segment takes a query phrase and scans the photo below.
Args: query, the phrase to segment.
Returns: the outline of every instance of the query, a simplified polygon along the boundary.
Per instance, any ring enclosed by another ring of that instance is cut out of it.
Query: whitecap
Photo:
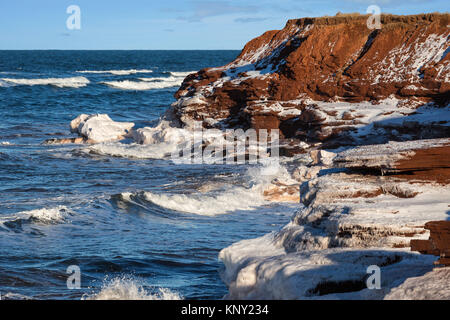
[[[168,73],[171,73],[169,74],[175,77],[182,77],[184,78],[191,74],[198,72],[196,71],[179,72],[172,71]]]
[[[90,83],[88,79],[84,77],[71,77],[67,78],[44,78],[26,79],[4,78],[0,79],[0,80],[17,85],[27,85],[31,86],[38,85],[50,85],[55,86],[61,88],[78,88],[83,87]]]
[[[90,70],[76,71],[77,73],[94,74],[104,74],[123,75],[127,75],[141,73],[152,73],[153,71],[154,70],[146,69],[129,69],[127,70]]]
[[[0,224],[1,224],[7,227],[11,227],[20,226],[24,223],[56,224],[57,224],[66,222],[69,217],[73,214],[66,206],[56,206],[58,207],[36,209],[28,211],[24,211],[16,213],[11,216],[2,216],[0,220]]]
[[[258,185],[254,188],[232,187],[222,192],[207,193],[203,195],[199,194],[192,194],[188,195],[182,194],[177,194],[171,195],[148,192],[143,192],[143,198],[147,201],[155,204],[163,208],[180,212],[189,213],[200,215],[211,216],[230,213],[236,211],[246,211],[253,210],[267,203]],[[124,198],[126,198],[126,194],[123,194]]]
[[[7,292],[6,294],[1,294],[0,292],[0,300],[33,300],[33,298],[28,296],[11,292]]]
[[[110,87],[118,89],[127,90],[138,90],[140,91],[156,89],[162,89],[166,88],[177,87],[181,85],[182,81],[181,79],[175,81],[171,80],[165,81],[132,81],[128,80],[118,81],[108,81],[102,82]]]
[[[143,78],[139,78],[139,80],[147,82],[160,81],[165,81],[169,82],[171,81],[173,82],[182,80],[184,79],[179,79],[183,77],[168,76],[170,77],[157,77]]]

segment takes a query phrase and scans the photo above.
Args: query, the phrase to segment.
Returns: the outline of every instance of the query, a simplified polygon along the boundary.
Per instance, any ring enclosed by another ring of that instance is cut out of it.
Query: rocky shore
[[[279,129],[293,152],[306,152],[311,158],[310,164],[296,169],[292,175],[300,185],[300,207],[290,223],[280,230],[260,238],[242,241],[222,250],[220,257],[225,266],[221,276],[229,288],[228,299],[330,299],[339,298],[362,299],[450,299],[449,283],[448,250],[450,246],[447,223],[449,219],[450,132],[449,81],[450,71],[448,13],[412,16],[382,16],[382,30],[368,30],[365,16],[346,16],[290,20],[282,31],[270,31],[248,43],[238,58],[227,66],[203,70],[187,78],[178,92],[174,109],[180,121],[188,125],[192,119],[201,120],[206,127],[233,127]],[[365,282],[369,264],[381,267],[381,290],[369,290]],[[410,250],[411,240],[414,249],[429,255],[421,255]],[[430,254],[439,255],[438,261]]]
[[[219,257],[225,265],[221,275],[229,290],[228,299],[450,299],[449,238],[450,196],[450,95],[449,14],[423,14],[411,16],[381,15],[382,29],[370,30],[366,23],[368,16],[350,15],[290,20],[282,30],[269,31],[249,42],[235,60],[225,66],[205,69],[187,76],[175,96],[176,100],[157,128],[133,129],[134,124],[113,122],[107,115],[83,115],[72,121],[71,127],[80,137],[50,143],[96,143],[130,138],[139,144],[153,144],[157,142],[183,143],[181,130],[191,130],[196,120],[205,129],[278,129],[280,133],[281,156],[303,155],[310,162],[291,170],[289,179],[275,179],[264,191],[265,198],[272,201],[299,202],[299,208],[288,225],[260,238],[242,241],[222,250]],[[381,289],[369,290],[366,285],[367,269],[371,264],[381,268]]]

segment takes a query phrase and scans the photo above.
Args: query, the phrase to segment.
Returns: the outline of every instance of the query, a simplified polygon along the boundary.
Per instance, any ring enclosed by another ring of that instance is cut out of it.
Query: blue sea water
[[[8,297],[27,297],[37,299],[77,299],[100,292],[107,286],[108,279],[131,278],[150,293],[160,288],[166,288],[188,299],[221,299],[228,290],[220,279],[218,254],[221,249],[239,240],[257,237],[277,229],[289,220],[293,208],[279,204],[266,204],[253,210],[235,210],[221,215],[203,215],[190,211],[168,209],[137,195],[146,192],[162,195],[183,195],[188,198],[199,194],[199,187],[207,183],[223,184],[226,190],[247,186],[246,166],[177,165],[166,159],[139,159],[83,151],[87,147],[78,145],[54,145],[42,144],[46,139],[70,136],[69,122],[81,113],[107,113],[114,121],[132,121],[138,127],[155,126],[163,113],[174,101],[176,86],[157,89],[139,90],[125,90],[108,86],[103,82],[128,80],[139,82],[139,78],[170,77],[170,72],[187,72],[228,63],[238,55],[239,51],[0,51],[0,295]],[[90,81],[85,86],[73,86],[39,83],[36,79],[53,79],[83,77]],[[68,290],[66,268],[75,264],[81,269],[81,289]],[[138,73],[82,73],[78,71],[102,71],[106,70],[144,70]],[[135,195],[134,201],[124,202],[121,195],[127,191]],[[214,198],[206,198],[210,206],[215,206]]]

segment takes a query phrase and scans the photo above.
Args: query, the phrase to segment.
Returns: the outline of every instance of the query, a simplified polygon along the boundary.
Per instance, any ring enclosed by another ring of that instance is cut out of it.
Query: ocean
[[[0,298],[5,299],[177,299],[221,299],[228,291],[220,277],[222,265],[218,258],[220,250],[239,240],[258,237],[278,229],[289,221],[296,206],[265,201],[261,197],[261,165],[230,165],[176,164],[156,151],[160,146],[138,146],[127,141],[93,145],[60,145],[42,143],[48,139],[72,136],[69,130],[69,122],[80,114],[106,113],[115,121],[134,122],[136,128],[157,126],[161,116],[175,100],[173,96],[186,74],[207,67],[221,66],[231,61],[238,55],[239,51],[0,51],[0,211]],[[70,266],[79,267],[81,283],[78,288],[67,288]]]

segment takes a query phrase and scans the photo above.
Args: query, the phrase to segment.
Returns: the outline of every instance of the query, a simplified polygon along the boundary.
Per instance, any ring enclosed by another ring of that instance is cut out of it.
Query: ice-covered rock
[[[397,287],[392,289],[389,294],[385,296],[385,300],[450,300],[450,267],[446,267],[448,268],[436,269],[421,276],[409,278],[403,283]]]
[[[172,143],[176,145],[184,142],[191,137],[186,130],[170,126],[167,122],[162,122],[156,127],[146,127],[138,129],[133,132],[133,138],[137,143],[142,144]]]
[[[410,243],[411,239],[425,240],[430,236],[425,226],[429,220],[446,220],[448,216],[448,197],[450,186],[443,177],[448,176],[449,169],[442,162],[449,143],[448,139],[434,139],[354,148],[335,154],[319,151],[310,154],[314,165],[299,167],[292,176],[302,182],[300,190],[300,207],[289,224],[277,232],[255,239],[240,241],[221,251],[219,257],[226,267],[221,276],[229,288],[228,299],[375,299],[390,298],[389,291],[399,287],[391,297],[428,297],[427,292],[411,293],[410,286],[398,287],[408,278],[422,276],[433,268],[434,256],[411,254]],[[394,171],[397,167],[408,168],[421,172],[425,170],[433,181],[424,180],[395,171],[386,176],[380,172],[360,169],[379,168],[389,164]],[[382,279],[381,290],[369,290],[365,282],[366,268],[372,264],[381,268]],[[441,298],[450,296],[444,290],[441,296],[434,288],[441,288],[440,284],[433,284],[431,278],[427,277],[430,296]],[[324,159],[335,159],[324,166],[321,160],[322,154]]]
[[[312,159],[312,164],[315,165],[330,166],[333,162],[333,160],[336,155],[335,153],[323,150],[314,150],[310,152],[310,156]]]
[[[85,138],[87,142],[96,143],[119,140],[121,140],[131,135],[132,129],[134,127],[134,123],[128,122],[118,122],[114,121],[106,114],[98,114],[90,115],[82,114],[70,122],[70,126],[71,132],[77,133]]]
[[[280,249],[273,249],[271,244],[267,242],[267,237],[258,238],[259,244],[245,240],[222,251],[219,255],[226,267],[227,272],[222,275],[223,280],[228,284],[229,292],[226,298],[235,299],[382,299],[394,288],[398,286],[408,278],[422,275],[432,269],[429,264],[432,259],[414,253],[393,249],[374,248],[368,249],[348,249],[334,248],[321,250],[286,253],[280,252]],[[380,267],[381,273],[380,289],[369,289],[367,285],[368,267],[374,265]]]
[[[392,141],[386,144],[370,145],[364,145],[356,148],[352,148],[339,153],[334,159],[335,165],[339,167],[354,168],[376,169],[385,168],[383,169],[395,168],[395,164],[402,159],[404,159],[412,156],[419,150],[440,147],[450,144],[450,138],[444,138],[440,139],[428,139],[398,142]]]
[[[70,122],[70,131],[73,133],[79,133],[79,129],[80,125],[84,123],[89,117],[89,115],[85,114],[81,114],[78,116]]]

